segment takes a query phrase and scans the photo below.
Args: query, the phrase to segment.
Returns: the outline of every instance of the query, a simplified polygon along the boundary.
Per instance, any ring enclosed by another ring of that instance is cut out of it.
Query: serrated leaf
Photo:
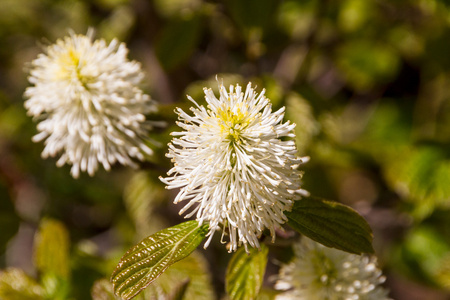
[[[41,286],[32,278],[25,274],[21,269],[12,268],[4,271],[0,271],[0,299],[17,300],[38,300],[43,299],[43,290]]]
[[[353,209],[340,203],[313,198],[304,198],[295,202],[291,211],[285,213],[288,219],[288,225],[300,233],[328,247],[336,248],[344,251],[357,254],[374,252],[372,245],[372,232],[370,227],[362,216],[361,216]]]
[[[124,299],[131,299],[163,273],[169,266],[191,254],[206,236],[208,229],[208,225],[204,224],[200,227],[197,221],[189,221],[160,231],[146,238],[129,250],[121,259],[111,277],[115,293]]]
[[[250,253],[246,253],[245,248],[242,247],[234,254],[229,263],[226,272],[226,290],[231,300],[249,300],[256,299],[262,285],[267,261],[268,249],[263,243],[260,250],[253,248],[250,249]]]
[[[67,279],[69,276],[69,236],[66,228],[61,222],[50,219],[44,219],[41,223],[34,242],[35,248],[34,257],[36,266],[40,272],[49,274],[50,273],[63,279]]]

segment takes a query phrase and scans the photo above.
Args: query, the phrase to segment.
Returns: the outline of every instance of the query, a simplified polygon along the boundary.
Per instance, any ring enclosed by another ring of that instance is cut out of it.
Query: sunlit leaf
[[[295,202],[293,209],[289,212],[285,212],[288,219],[288,225],[300,233],[326,246],[357,254],[366,253],[373,253],[372,242],[372,232],[370,227],[364,219],[356,211],[349,207],[339,203],[313,198],[304,198]]]
[[[189,221],[160,231],[146,238],[129,250],[122,258],[112,275],[111,280],[113,284],[115,293],[125,299],[131,299],[163,273],[169,266],[192,253],[205,237],[208,230],[208,225],[204,224],[200,227],[197,221]]]
[[[56,220],[48,219],[44,219],[41,223],[35,238],[34,254],[35,264],[39,271],[45,274],[52,274],[66,280],[69,276],[70,269],[69,262],[69,238],[67,230],[63,224]]]
[[[214,291],[212,286],[206,259],[198,252],[194,251],[190,256],[174,264],[150,285],[146,291],[146,295],[152,297],[156,298],[162,293],[168,295],[172,294],[177,286],[181,287],[187,279],[189,282],[186,287],[185,295],[185,299],[208,300],[214,298]]]
[[[262,285],[267,261],[268,249],[263,243],[260,250],[254,248],[250,248],[249,253],[246,252],[244,247],[242,247],[234,254],[229,263],[226,272],[226,290],[231,300],[250,300],[256,298]]]
[[[0,272],[0,299],[15,300],[39,300],[43,299],[43,291],[42,287],[38,285],[36,281],[27,275],[23,271],[19,269],[12,268]]]

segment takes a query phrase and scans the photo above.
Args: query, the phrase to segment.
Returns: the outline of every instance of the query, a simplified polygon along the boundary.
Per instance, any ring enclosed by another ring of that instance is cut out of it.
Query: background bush
[[[172,204],[174,192],[165,190],[158,178],[168,170],[170,163],[164,156],[176,116],[172,110],[177,106],[189,108],[186,93],[202,103],[204,86],[217,86],[216,73],[226,84],[254,82],[258,91],[264,88],[275,107],[287,106],[287,118],[296,123],[297,144],[301,155],[312,157],[305,167],[304,188],[316,196],[339,201],[355,208],[367,219],[374,231],[374,245],[393,299],[448,299],[450,286],[450,5],[446,0],[380,0],[304,1],[247,0],[212,1],[190,0],[2,0],[0,15],[0,267],[4,270],[0,290],[7,291],[11,282],[23,283],[30,299],[52,294],[55,299],[89,299],[95,282],[93,297],[107,297],[108,283],[99,279],[109,277],[122,254],[134,243],[157,230],[180,223],[179,206]],[[117,166],[111,172],[99,171],[93,179],[84,173],[77,181],[69,175],[69,167],[57,168],[54,159],[41,160],[40,155],[44,145],[32,143],[31,138],[36,132],[35,124],[25,113],[22,94],[27,85],[27,65],[45,46],[68,34],[69,27],[78,33],[86,33],[89,27],[96,28],[96,37],[110,40],[115,37],[127,44],[130,50],[129,57],[141,62],[147,76],[144,89],[160,103],[160,113],[149,118],[166,120],[169,126],[151,134],[161,144],[152,160],[142,164],[139,171]],[[197,267],[200,288],[207,300],[213,294],[224,295],[224,272],[230,256],[216,238],[208,249],[191,258],[186,263]],[[270,275],[277,272],[276,260],[286,260],[282,247],[289,239],[278,238],[268,267],[266,289],[271,287]],[[162,280],[161,289],[169,291]]]

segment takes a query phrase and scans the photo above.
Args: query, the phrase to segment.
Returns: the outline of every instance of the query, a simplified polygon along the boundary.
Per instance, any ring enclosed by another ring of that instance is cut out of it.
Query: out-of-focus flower
[[[144,76],[139,63],[127,59],[128,51],[125,44],[113,40],[109,45],[103,40],[92,41],[93,31],[89,30],[86,36],[72,33],[68,36],[47,47],[45,52],[32,61],[29,82],[35,86],[28,87],[25,92],[25,106],[29,114],[39,121],[37,128],[39,133],[32,138],[36,143],[45,139],[45,147],[42,153],[42,158],[53,157],[61,153],[56,165],[61,166],[66,163],[72,165],[71,173],[76,179],[81,171],[86,171],[92,176],[101,164],[107,171],[116,161],[124,165],[136,166],[132,158],[143,160],[145,154],[151,155],[152,151],[147,145],[147,134],[153,123],[146,120],[144,115],[157,109],[155,103],[138,87]]]
[[[303,237],[300,242],[294,245],[294,259],[288,264],[282,266],[276,283],[275,288],[279,290],[287,290],[276,297],[277,300],[286,300],[290,299],[303,300],[381,300],[389,299],[387,290],[380,286],[385,280],[380,269],[377,268],[377,262],[376,257],[364,255],[360,256],[335,249],[326,247],[307,238]]]
[[[295,138],[293,131],[295,124],[288,122],[282,123],[284,108],[272,113],[271,105],[263,91],[258,95],[249,83],[245,91],[238,84],[235,88],[232,84],[228,90],[220,83],[220,96],[218,100],[212,90],[204,88],[207,108],[198,105],[195,100],[187,96],[197,107],[191,108],[192,116],[177,108],[180,122],[176,123],[185,131],[171,133],[175,137],[169,147],[168,157],[172,159],[174,166],[168,173],[169,177],[160,179],[171,188],[182,188],[173,202],[189,201],[181,210],[180,214],[192,209],[185,217],[195,216],[200,223],[208,222],[210,227],[209,238],[205,244],[206,249],[215,231],[223,227],[222,239],[227,230],[230,242],[228,251],[235,251],[240,244],[259,247],[259,241],[264,229],[269,228],[273,240],[277,228],[287,220],[284,211],[291,209],[294,201],[300,198],[300,194],[305,192],[301,187],[301,172],[296,169],[303,162],[297,155],[297,150],[294,141],[286,138]]]

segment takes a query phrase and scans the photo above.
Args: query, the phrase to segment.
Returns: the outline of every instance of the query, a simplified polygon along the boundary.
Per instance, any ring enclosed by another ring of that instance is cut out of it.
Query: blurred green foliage
[[[229,298],[233,300],[237,299],[248,300],[255,299],[258,295],[262,285],[267,262],[268,251],[269,249],[264,245],[262,245],[260,250],[253,248],[246,250],[244,246],[238,249],[231,259],[226,271],[226,278],[225,287]]]
[[[276,110],[285,105],[287,118],[295,122],[300,155],[312,158],[305,167],[304,186],[312,195],[336,200],[354,207],[366,218],[374,231],[375,249],[385,270],[392,299],[409,299],[407,291],[413,287],[428,299],[445,299],[449,297],[450,191],[450,2],[441,0],[349,0],[335,1],[303,0],[224,1],[180,0],[2,0],[0,12],[0,246],[0,299],[114,299],[106,280],[125,250],[143,237],[180,222],[179,207],[171,203],[175,192],[166,190],[157,178],[171,167],[164,155],[171,131],[177,130],[173,109],[177,106],[187,109],[192,104],[185,98],[186,93],[202,104],[204,86],[217,90],[216,74],[225,84],[254,82],[260,92],[264,87]],[[40,155],[44,145],[31,143],[31,138],[36,132],[35,123],[26,116],[22,94],[26,87],[29,64],[45,46],[66,35],[69,28],[84,34],[90,26],[96,29],[96,37],[110,39],[116,38],[128,44],[130,58],[141,62],[147,76],[144,89],[160,103],[160,113],[149,117],[167,121],[167,127],[153,133],[153,138],[161,143],[154,157],[142,164],[140,172],[117,166],[110,172],[100,171],[93,179],[86,175],[75,181],[70,175],[68,167],[56,168],[54,159],[41,160]],[[225,266],[230,257],[215,238],[202,259],[198,259],[198,277],[211,268],[212,284],[217,295],[223,295]],[[289,238],[278,237],[274,248],[290,243]],[[174,294],[161,282],[159,293],[165,295]],[[270,296],[272,281],[265,280],[263,290]],[[269,264],[268,273],[275,274],[277,268]],[[280,250],[274,258],[280,259],[286,253]]]

